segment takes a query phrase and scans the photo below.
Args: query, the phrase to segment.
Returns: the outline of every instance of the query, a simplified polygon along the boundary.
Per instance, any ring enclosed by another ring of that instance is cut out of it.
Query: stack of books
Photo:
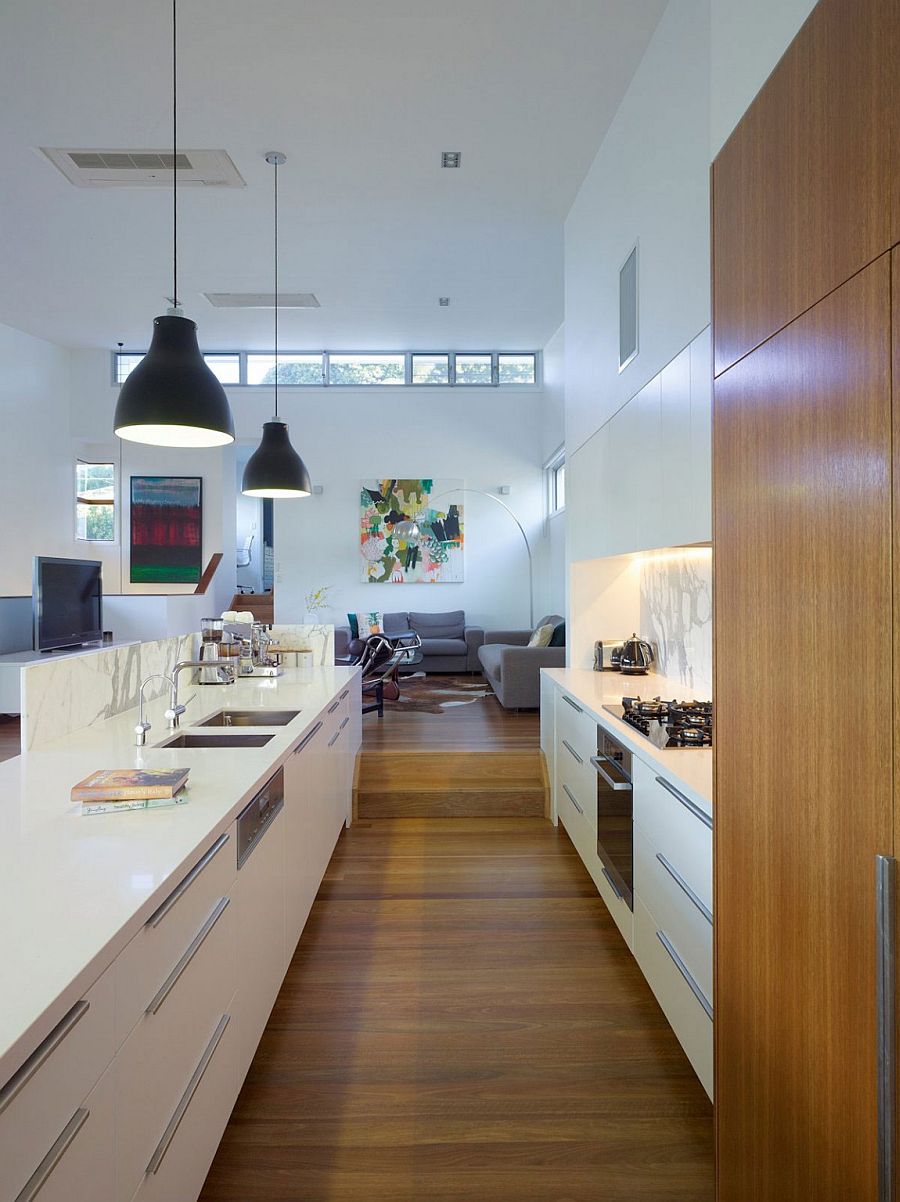
[[[71,793],[71,801],[81,804],[81,814],[95,814],[147,809],[184,804],[187,800],[185,789],[190,769],[123,769],[96,771],[73,787]]]

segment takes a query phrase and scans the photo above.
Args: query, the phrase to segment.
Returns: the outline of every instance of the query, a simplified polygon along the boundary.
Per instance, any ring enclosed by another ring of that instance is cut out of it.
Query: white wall
[[[334,585],[334,608],[323,619],[343,623],[347,612],[361,609],[442,611],[463,608],[472,623],[487,626],[529,625],[527,558],[521,535],[508,515],[490,499],[469,493],[463,498],[466,542],[464,583],[440,585],[372,585],[359,581],[359,493],[363,479],[381,476],[462,478],[466,486],[495,493],[505,483],[513,490],[504,498],[526,528],[536,556],[536,585],[543,577],[542,391],[535,389],[330,389],[281,394],[282,414],[289,422],[292,442],[307,464],[314,484],[323,485],[323,495],[275,503],[276,615],[279,622],[301,621],[306,590],[322,585]],[[271,391],[230,390],[241,440],[257,442],[263,421],[271,417]],[[536,588],[536,618],[543,613]]]
[[[542,416],[542,462],[546,462],[565,442],[565,326],[562,325],[545,347],[543,353],[543,376],[544,396]],[[566,519],[564,510],[547,516],[543,529],[544,553],[540,611],[548,613],[567,614]],[[545,495],[545,504],[550,500]]]
[[[565,225],[566,439],[570,455],[686,346],[709,322],[709,0],[671,0],[572,207]],[[636,240],[639,244],[639,353],[623,372],[618,371],[618,271]]]
[[[815,0],[718,0],[713,0],[711,15],[710,159],[715,157],[815,5]]]

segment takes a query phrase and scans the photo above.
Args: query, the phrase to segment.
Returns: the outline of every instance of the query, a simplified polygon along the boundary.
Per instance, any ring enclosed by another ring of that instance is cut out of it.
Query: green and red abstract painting
[[[456,479],[423,479],[379,479],[363,481],[360,502],[361,581],[371,583],[458,583],[464,581],[463,481]]]
[[[202,568],[202,481],[201,477],[132,476],[130,516],[131,533],[130,578],[132,583],[157,584],[196,584],[200,579]]]

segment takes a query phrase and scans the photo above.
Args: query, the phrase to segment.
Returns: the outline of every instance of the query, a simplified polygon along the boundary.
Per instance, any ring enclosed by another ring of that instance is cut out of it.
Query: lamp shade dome
[[[262,441],[247,462],[242,478],[242,491],[245,495],[275,498],[305,497],[311,495],[312,487],[308,471],[303,461],[291,445],[287,424],[277,418],[263,424]]]
[[[125,440],[161,446],[186,447],[208,447],[221,446],[234,441],[234,424],[228,399],[221,384],[205,362],[198,346],[195,322],[182,316],[167,315],[155,318],[152,341],[147,353],[122,384],[115,413],[114,432]]]

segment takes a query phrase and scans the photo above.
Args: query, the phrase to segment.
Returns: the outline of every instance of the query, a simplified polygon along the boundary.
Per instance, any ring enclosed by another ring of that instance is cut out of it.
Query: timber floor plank
[[[541,818],[410,819],[358,821],[340,840],[201,1196],[202,1202],[633,1202],[709,1202],[714,1194],[711,1106],[566,835]]]
[[[21,753],[20,738],[20,719],[16,716],[0,715],[0,762],[17,756]]]

